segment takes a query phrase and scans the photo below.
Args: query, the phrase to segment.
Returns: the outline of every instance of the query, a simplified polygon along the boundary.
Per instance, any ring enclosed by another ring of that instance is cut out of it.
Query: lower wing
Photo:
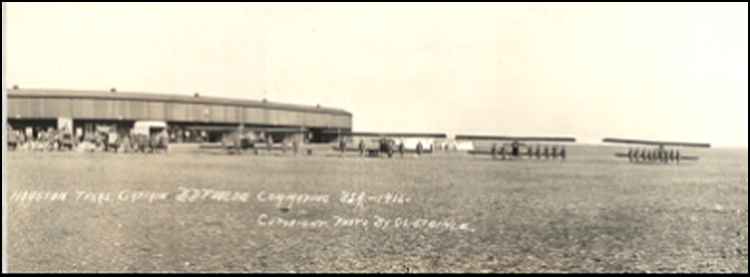
[[[699,157],[697,156],[680,156],[680,160],[693,160],[691,161],[699,160]],[[629,157],[627,153],[617,153],[616,152],[615,157],[622,158],[627,158]],[[641,158],[640,154],[638,154],[637,157],[639,159]]]

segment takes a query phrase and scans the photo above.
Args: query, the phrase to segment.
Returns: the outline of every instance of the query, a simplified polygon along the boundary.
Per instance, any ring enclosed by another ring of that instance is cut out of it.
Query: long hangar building
[[[161,94],[108,91],[56,90],[50,89],[20,89],[15,87],[8,90],[8,123],[15,129],[34,133],[51,128],[58,128],[62,122],[70,122],[77,135],[102,125],[115,127],[120,130],[130,130],[136,121],[165,121],[171,139],[178,142],[199,140],[218,141],[226,129],[216,127],[238,126],[242,124],[247,127],[288,127],[303,128],[309,131],[308,139],[312,142],[327,142],[336,138],[335,132],[352,130],[352,114],[342,109],[286,104],[272,102],[212,97],[207,97],[197,94],[190,96]]]

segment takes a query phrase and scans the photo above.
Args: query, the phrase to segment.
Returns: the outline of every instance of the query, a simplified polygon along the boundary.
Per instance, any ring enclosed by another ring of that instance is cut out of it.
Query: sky
[[[748,3],[294,3],[4,3],[5,85],[25,87],[130,91],[243,98],[342,108],[352,112],[354,131],[429,132],[523,136],[575,136],[579,142],[597,143],[604,137],[704,142],[717,146],[748,146]]]

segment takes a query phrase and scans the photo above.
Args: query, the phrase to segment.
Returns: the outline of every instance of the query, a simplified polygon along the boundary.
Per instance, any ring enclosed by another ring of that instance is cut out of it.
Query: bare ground
[[[704,158],[697,163],[669,166],[635,165],[611,157],[615,149],[600,147],[573,147],[568,161],[492,161],[487,158],[438,153],[430,157],[395,159],[368,159],[319,153],[314,156],[221,155],[186,151],[164,155],[128,155],[101,153],[8,153],[8,197],[23,191],[54,191],[71,193],[65,201],[5,201],[9,217],[7,253],[10,271],[20,272],[472,272],[748,272],[748,233],[747,150],[713,149],[698,153]],[[329,219],[333,216],[446,219],[468,223],[474,232],[441,230],[424,228],[384,229],[356,227],[296,228],[258,225],[260,213],[290,219]],[[169,200],[149,202],[112,201],[100,204],[75,199],[75,191],[119,193],[124,190],[170,192]],[[180,203],[172,197],[182,187],[249,192],[252,197],[246,202],[197,201]],[[337,201],[342,190],[359,191],[372,195],[394,192],[411,196],[411,202],[403,205],[369,205],[358,209]],[[332,196],[330,204],[304,203],[285,210],[255,198],[259,191],[286,193],[324,193]]]

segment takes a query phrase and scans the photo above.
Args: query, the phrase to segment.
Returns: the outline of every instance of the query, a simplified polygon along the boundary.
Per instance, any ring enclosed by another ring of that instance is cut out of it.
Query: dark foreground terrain
[[[159,272],[591,272],[748,272],[748,215],[747,150],[717,149],[689,151],[702,157],[700,162],[660,166],[631,164],[613,157],[616,148],[572,146],[568,161],[492,161],[488,158],[441,153],[429,157],[396,159],[364,159],[352,156],[342,158],[321,154],[314,156],[232,156],[190,151],[158,155],[91,153],[8,153],[7,160],[8,263],[10,271]],[[342,191],[366,193],[364,205],[358,205]],[[277,204],[270,194],[297,194]]]

